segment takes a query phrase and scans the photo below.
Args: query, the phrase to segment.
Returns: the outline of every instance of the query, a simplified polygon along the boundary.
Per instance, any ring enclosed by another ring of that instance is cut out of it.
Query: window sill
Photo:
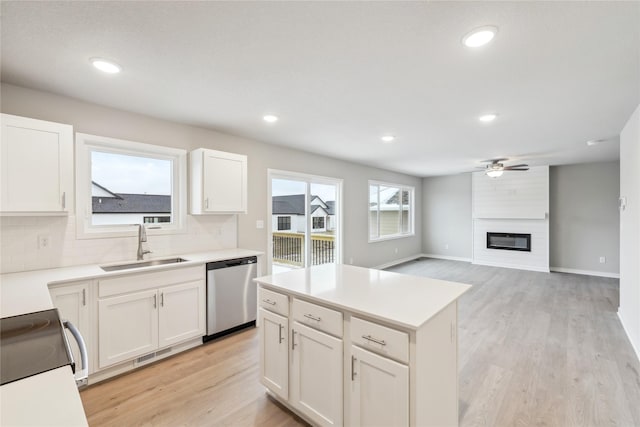
[[[386,236],[374,239],[369,238],[368,243],[373,243],[382,242],[390,240],[394,240],[406,238],[415,236],[415,233],[406,233],[408,234],[394,235]]]

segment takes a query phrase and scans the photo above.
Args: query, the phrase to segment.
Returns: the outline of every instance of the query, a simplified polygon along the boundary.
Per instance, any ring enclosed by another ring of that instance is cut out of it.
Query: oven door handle
[[[70,331],[77,343],[80,351],[82,369],[76,372],[74,376],[75,378],[76,384],[78,387],[82,387],[88,385],[88,365],[89,361],[87,352],[87,348],[84,340],[78,329],[68,320],[63,320],[64,327]]]

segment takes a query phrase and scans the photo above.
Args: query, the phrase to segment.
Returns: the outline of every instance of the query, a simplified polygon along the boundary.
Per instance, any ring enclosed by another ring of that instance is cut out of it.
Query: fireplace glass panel
[[[500,233],[488,232],[487,235],[487,248],[492,249],[512,250],[523,251],[531,251],[531,234]]]

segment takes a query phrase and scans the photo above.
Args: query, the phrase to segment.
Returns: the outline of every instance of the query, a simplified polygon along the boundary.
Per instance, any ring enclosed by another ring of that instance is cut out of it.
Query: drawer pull
[[[314,316],[310,314],[304,314],[304,318],[305,317],[312,320],[319,322],[321,321],[321,318],[319,317]]]
[[[274,301],[272,301],[268,299],[263,299],[262,301],[268,304],[275,306],[276,304],[276,302]]]
[[[386,342],[384,340],[380,340],[375,338],[370,335],[362,335],[362,338],[367,339],[365,340],[371,341],[375,343],[379,344],[383,346],[386,346]]]

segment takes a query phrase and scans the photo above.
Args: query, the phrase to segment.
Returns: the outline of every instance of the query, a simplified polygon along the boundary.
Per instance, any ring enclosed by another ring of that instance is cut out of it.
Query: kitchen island
[[[345,265],[327,264],[258,278],[259,320],[261,340],[261,380],[270,394],[290,409],[315,425],[330,426],[348,425],[441,426],[458,424],[457,333],[457,299],[469,289],[470,285]]]

